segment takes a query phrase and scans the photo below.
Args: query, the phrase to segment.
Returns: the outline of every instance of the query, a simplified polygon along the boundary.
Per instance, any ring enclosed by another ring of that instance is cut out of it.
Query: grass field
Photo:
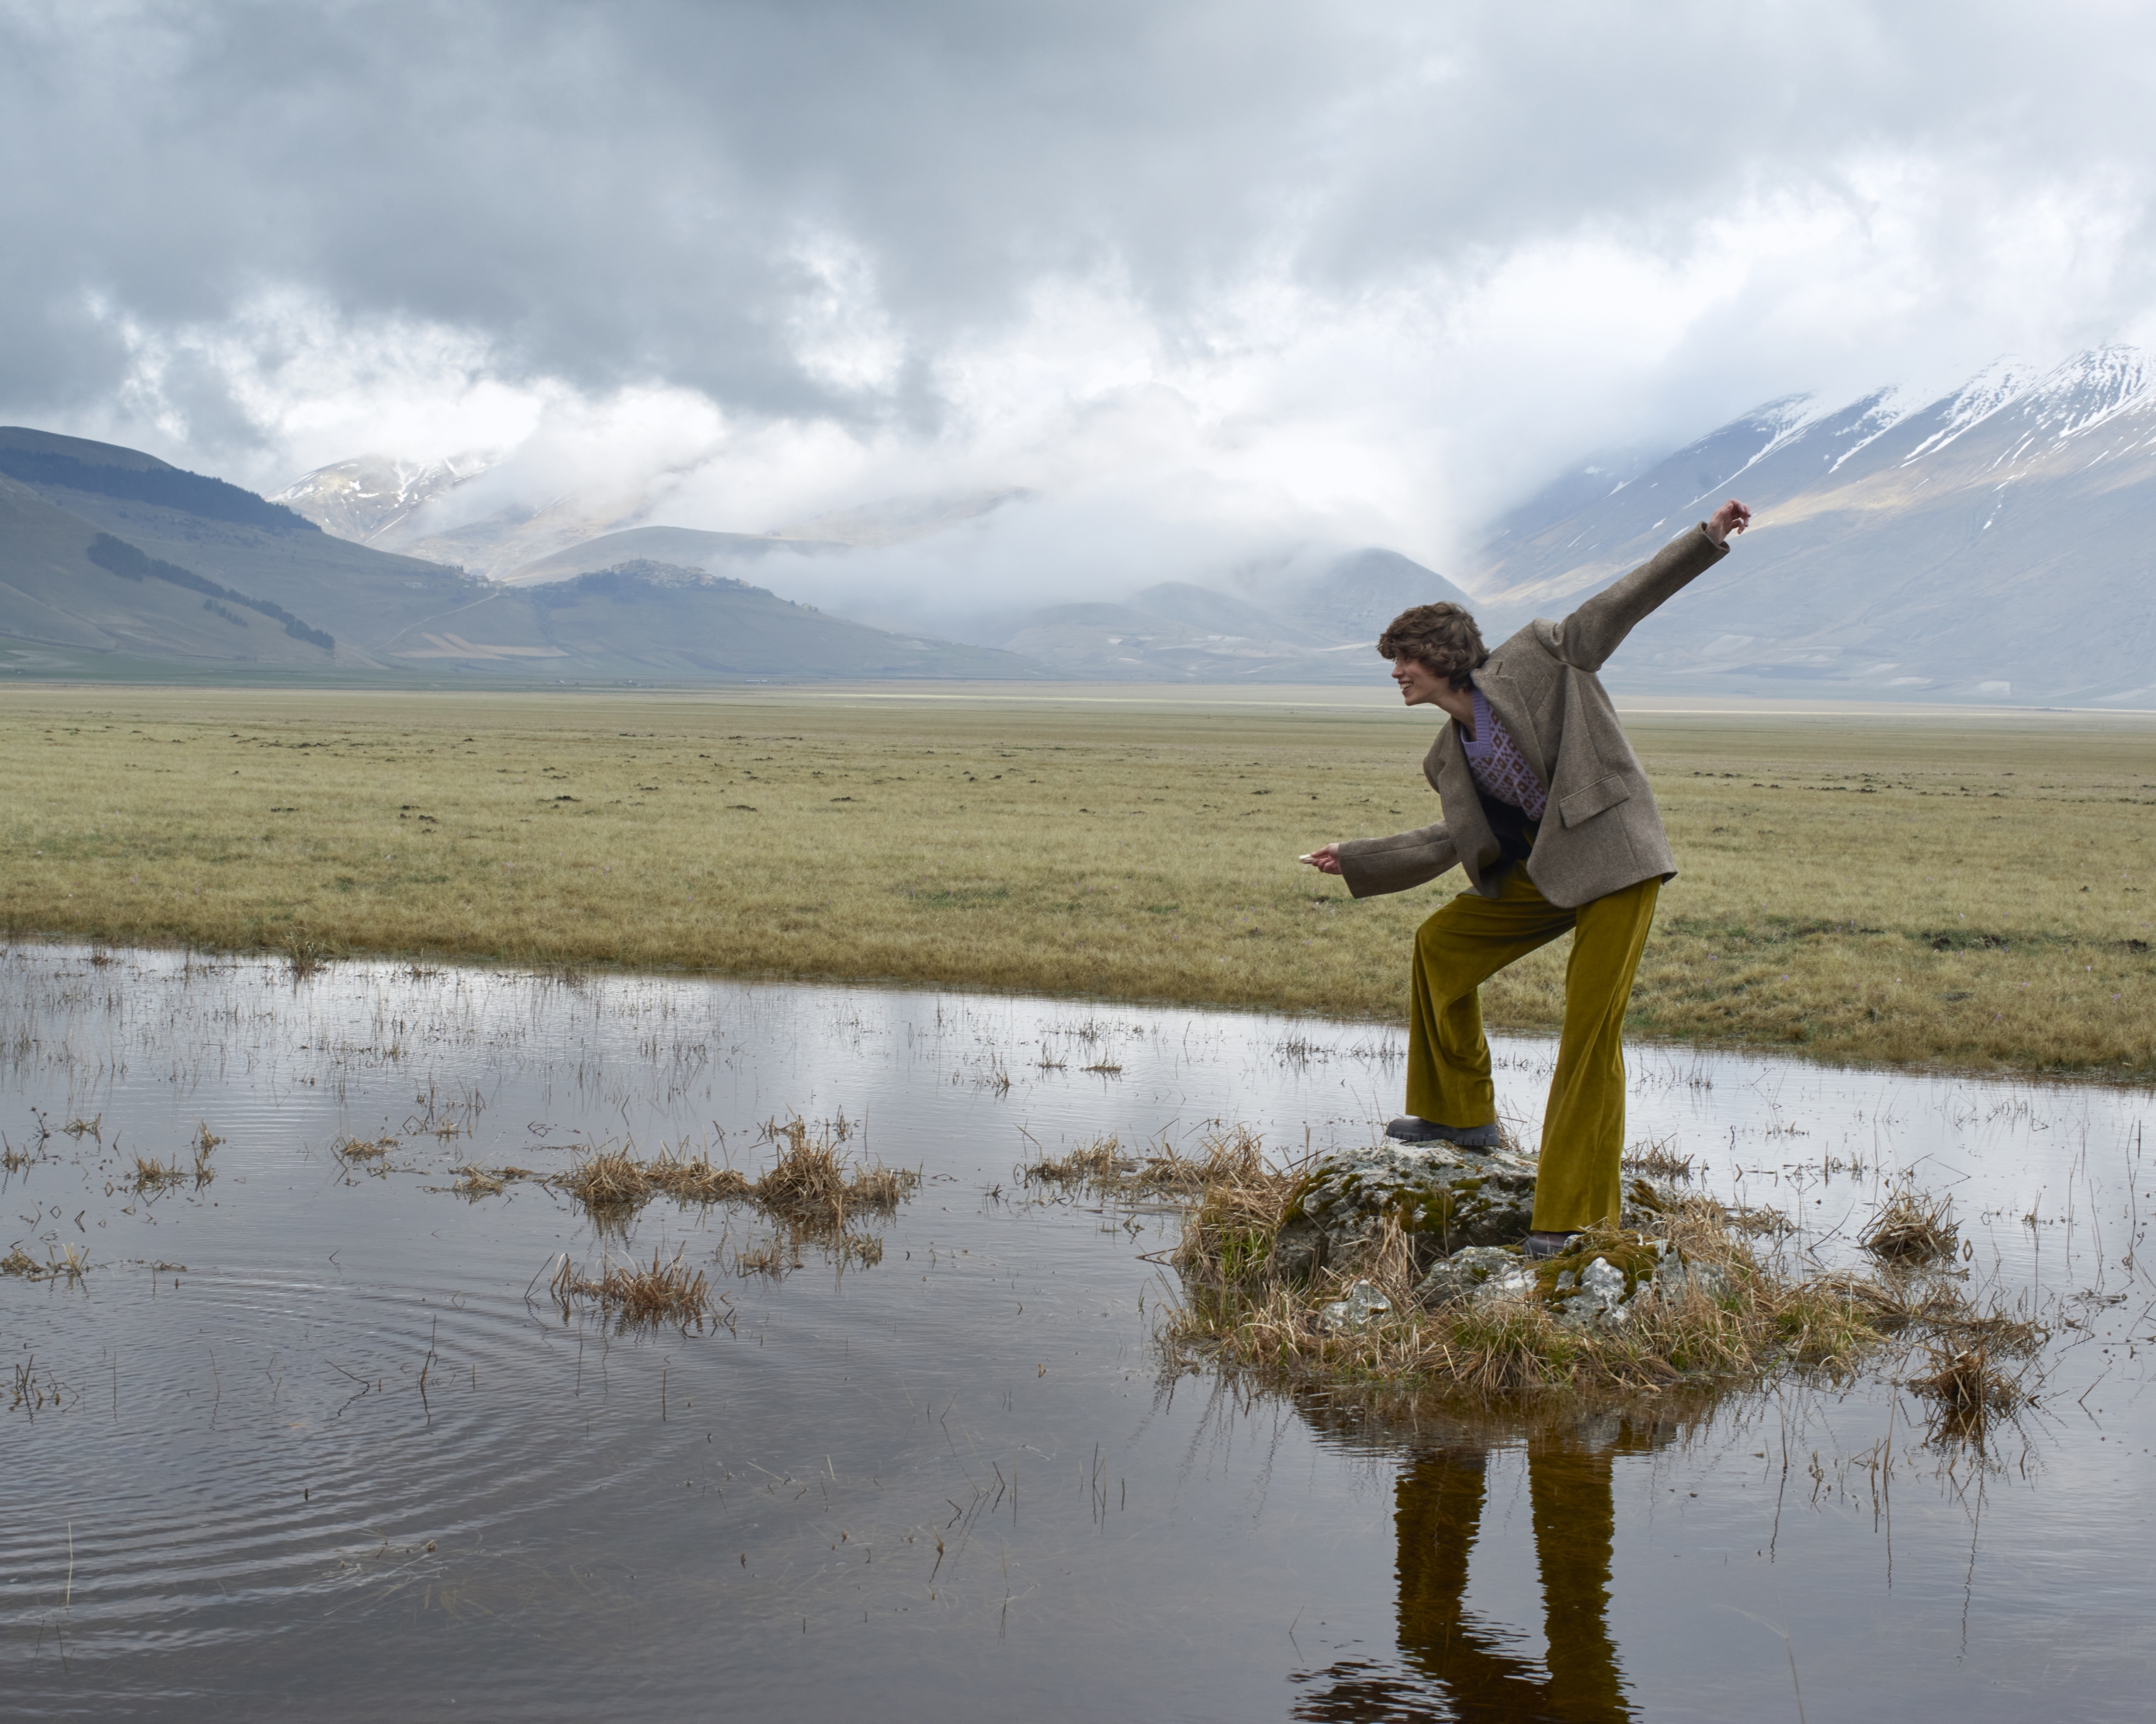
[[[696,695],[230,692],[20,687],[0,690],[0,921],[14,936],[421,956],[914,982],[1399,1018],[1411,931],[1459,880],[1361,903],[1294,859],[1327,839],[1394,832],[1438,817],[1418,764],[1435,721],[1342,692],[747,690]],[[1654,779],[1682,873],[1665,889],[1629,1022],[1638,1035],[1794,1045],[1822,1057],[2156,1076],[2151,832],[2156,829],[2156,720],[2098,715],[1680,714],[1641,711],[1627,723]],[[1492,1025],[1554,1027],[1566,941],[1485,988]]]

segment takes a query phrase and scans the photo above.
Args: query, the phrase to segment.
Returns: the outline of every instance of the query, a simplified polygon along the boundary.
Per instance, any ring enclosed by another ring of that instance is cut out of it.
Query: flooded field
[[[1401,1041],[1369,1025],[932,993],[334,965],[301,977],[276,963],[26,945],[0,953],[0,1684],[21,1716],[673,1717],[768,1711],[789,1717],[1585,1718],[2140,1717],[2156,1675],[2156,1550],[2148,1527],[2156,1424],[2139,1348],[2156,1342],[2156,1280],[2139,1255],[2156,1177],[2142,1159],[2148,1091],[1984,1082],[1650,1049],[1634,1051],[1630,1135],[1691,1162],[1695,1185],[1791,1218],[1790,1260],[1839,1265],[1897,1179],[1953,1201],[1969,1290],[2045,1323],[2035,1407],[1973,1447],[1932,1429],[1903,1357],[1861,1379],[1573,1419],[1377,1420],[1162,1367],[1153,1341],[1178,1215],[1041,1197],[1017,1166],[1100,1136],[1184,1145],[1240,1123],[1284,1157],[1366,1141],[1399,1105]],[[755,1202],[649,1196],[594,1220],[562,1179],[599,1150],[765,1172],[794,1121],[856,1164],[916,1172],[911,1190],[817,1230]],[[653,1263],[706,1278],[706,1316],[640,1326],[574,1287]],[[1500,1042],[1500,1098],[1527,1123],[1537,1116],[1551,1045]]]

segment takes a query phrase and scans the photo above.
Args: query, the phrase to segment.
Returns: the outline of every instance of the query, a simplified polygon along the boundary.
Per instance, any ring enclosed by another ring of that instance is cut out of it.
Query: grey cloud
[[[354,319],[428,319],[485,334],[504,374],[561,377],[590,389],[654,378],[702,389],[734,411],[935,425],[934,361],[953,340],[1010,318],[1043,277],[1119,271],[1175,339],[1203,340],[1206,308],[1223,291],[1270,270],[1349,300],[1432,267],[1470,282],[1527,244],[1590,231],[1673,254],[1721,207],[1777,190],[1866,213],[1851,164],[1899,156],[1943,165],[1934,250],[2000,194],[2102,178],[2133,224],[2119,279],[2090,290],[2097,323],[2149,288],[2142,79],[2156,25],[2105,7],[1983,5],[1310,5],[1280,0],[1070,0],[1070,3],[496,3],[23,5],[0,8],[0,137],[18,171],[0,189],[11,242],[0,264],[0,315],[25,335],[0,356],[0,395],[15,411],[76,407],[110,391],[126,360],[110,329],[83,315],[93,296],[151,327],[215,322],[264,287],[296,286]],[[816,285],[803,275],[802,246],[828,236],[865,258],[901,351],[891,377],[852,387],[803,369],[788,321]],[[1791,354],[1753,338],[1758,364],[1737,376],[1678,354],[1658,414],[1675,420],[1790,382]],[[187,384],[203,423],[228,439],[245,418],[203,376]]]

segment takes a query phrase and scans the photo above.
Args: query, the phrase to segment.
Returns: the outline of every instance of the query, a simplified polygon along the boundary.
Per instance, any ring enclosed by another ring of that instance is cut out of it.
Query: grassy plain
[[[923,983],[1399,1018],[1411,931],[1457,882],[1359,903],[1294,859],[1327,839],[1400,830],[1437,818],[1418,765],[1435,721],[1342,691],[746,690],[675,696],[22,688],[0,690],[0,922],[10,933],[240,950],[318,946],[331,951]],[[1682,872],[1666,887],[1629,1021],[1637,1035],[1796,1046],[1822,1057],[2156,1077],[2155,721],[2129,716],[1640,711],[1626,722],[1654,780]],[[1558,1018],[1564,941],[1485,988],[1492,1024],[1551,1029]]]

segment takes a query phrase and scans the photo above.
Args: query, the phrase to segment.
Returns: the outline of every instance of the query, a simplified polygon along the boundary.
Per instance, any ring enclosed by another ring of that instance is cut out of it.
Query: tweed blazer
[[[1641,565],[1558,622],[1535,619],[1496,648],[1471,678],[1548,793],[1548,804],[1525,866],[1534,885],[1553,905],[1571,909],[1652,876],[1673,877],[1674,861],[1650,788],[1596,673],[1638,622],[1727,553],[1701,526],[1679,536]],[[1350,840],[1337,848],[1342,879],[1356,898],[1407,890],[1460,866],[1473,891],[1496,896],[1502,856],[1474,785],[1456,723],[1447,721],[1424,760],[1424,776],[1440,795],[1444,818],[1431,825],[1388,837]]]

